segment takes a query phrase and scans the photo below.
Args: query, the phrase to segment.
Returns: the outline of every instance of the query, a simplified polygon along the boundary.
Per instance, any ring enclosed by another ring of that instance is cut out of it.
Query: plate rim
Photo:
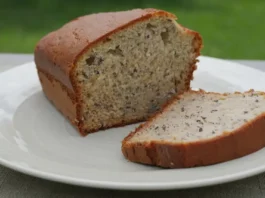
[[[265,171],[265,164],[260,166],[242,171],[237,173],[211,178],[202,179],[198,179],[193,181],[175,182],[171,182],[141,183],[133,182],[101,181],[97,181],[89,179],[77,178],[69,176],[65,176],[60,174],[56,174],[45,171],[39,170],[31,167],[27,167],[8,161],[0,156],[0,164],[6,167],[19,172],[32,176],[52,181],[64,183],[74,185],[88,187],[107,189],[124,190],[161,190],[182,189],[195,188],[200,187],[209,186],[231,182],[242,179],[259,174]],[[200,56],[199,58],[211,59],[214,61],[220,61],[225,63],[223,64],[231,64],[247,68],[253,71],[258,72],[265,73],[257,69],[252,68],[240,63],[236,63],[231,61],[208,56]],[[4,73],[9,72],[16,69],[21,66],[30,64],[34,64],[34,61],[31,61],[12,68],[0,73],[0,75]]]
[[[0,165],[30,176],[32,176],[50,181],[58,182],[83,187],[89,187],[101,189],[118,190],[137,190],[142,191],[149,190],[153,191],[162,190],[171,190],[188,189],[201,187],[212,186],[220,184],[223,184],[236,181],[257,175],[261,173],[265,172],[265,165],[252,169],[244,171],[234,174],[227,175],[210,179],[195,180],[191,182],[183,182],[179,184],[175,182],[166,182],[158,183],[140,184],[136,182],[125,183],[121,182],[97,181],[86,179],[77,179],[72,177],[59,175],[54,174],[45,172],[30,168],[26,168],[12,163],[10,163],[0,157]]]

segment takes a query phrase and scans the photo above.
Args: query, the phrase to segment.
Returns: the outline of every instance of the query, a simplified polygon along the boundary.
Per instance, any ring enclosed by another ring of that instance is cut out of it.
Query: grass
[[[112,1],[108,0],[100,0],[96,1],[86,0],[27,0],[21,1],[11,0],[4,2],[0,1],[0,52],[28,53],[32,53],[37,42],[41,37],[72,19],[79,16],[95,12],[130,9],[138,7],[144,8],[151,7],[164,9],[174,13],[178,16],[178,22],[185,26],[197,31],[201,33],[204,41],[204,48],[202,54],[221,58],[236,59],[265,59],[265,51],[263,48],[265,45],[265,27],[262,21],[265,17],[265,0],[236,0],[232,1],[226,0],[170,0],[166,1],[156,0],[130,0],[132,1],[116,0]]]

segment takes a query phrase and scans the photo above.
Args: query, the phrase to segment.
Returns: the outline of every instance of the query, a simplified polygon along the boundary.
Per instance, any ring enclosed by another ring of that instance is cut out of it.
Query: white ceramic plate
[[[43,178],[67,183],[85,186],[116,189],[134,189],[138,190],[175,189],[196,187],[216,184],[236,180],[257,174],[265,170],[265,149],[239,159],[211,166],[186,169],[167,170],[128,162],[122,156],[120,149],[122,139],[138,125],[132,125],[120,128],[116,128],[92,134],[82,138],[61,114],[57,112],[46,99],[43,94],[36,74],[35,65],[31,62],[7,71],[0,74],[0,163],[6,166],[24,173]],[[233,91],[243,91],[251,89],[264,90],[265,80],[265,73],[237,64],[209,57],[200,57],[200,63],[191,87],[202,88],[208,91],[228,92]]]

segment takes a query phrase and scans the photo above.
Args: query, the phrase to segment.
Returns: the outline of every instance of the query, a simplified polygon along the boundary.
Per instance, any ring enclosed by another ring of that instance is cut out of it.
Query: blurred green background
[[[41,37],[72,19],[79,16],[95,12],[123,10],[135,8],[146,8],[150,7],[164,9],[176,14],[178,18],[178,22],[187,27],[201,33],[204,41],[204,48],[201,54],[220,58],[237,59],[265,59],[265,21],[265,0],[189,0],[133,0],[129,1],[121,0],[70,0],[0,0],[0,52],[32,53],[36,43]]]

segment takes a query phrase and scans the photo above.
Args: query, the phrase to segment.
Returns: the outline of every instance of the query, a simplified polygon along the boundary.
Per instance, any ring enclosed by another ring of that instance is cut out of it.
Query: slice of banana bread
[[[228,94],[207,93],[202,91],[190,91],[183,94],[174,99],[165,106],[164,110],[158,113],[152,118],[129,135],[123,140],[122,151],[125,157],[131,161],[145,164],[149,164],[169,168],[175,168],[201,166],[219,163],[238,158],[257,151],[265,146],[265,93],[257,92],[252,90],[248,92]]]
[[[93,14],[81,17],[66,24],[59,29],[49,34],[40,40],[35,51],[35,61],[43,90],[47,97],[79,130],[83,135],[103,129],[115,126],[123,125],[140,121],[144,121],[147,117],[160,108],[162,104],[177,93],[189,90],[193,74],[202,44],[202,40],[199,34],[187,29],[176,23],[174,14],[154,9],[134,9],[136,10]]]

